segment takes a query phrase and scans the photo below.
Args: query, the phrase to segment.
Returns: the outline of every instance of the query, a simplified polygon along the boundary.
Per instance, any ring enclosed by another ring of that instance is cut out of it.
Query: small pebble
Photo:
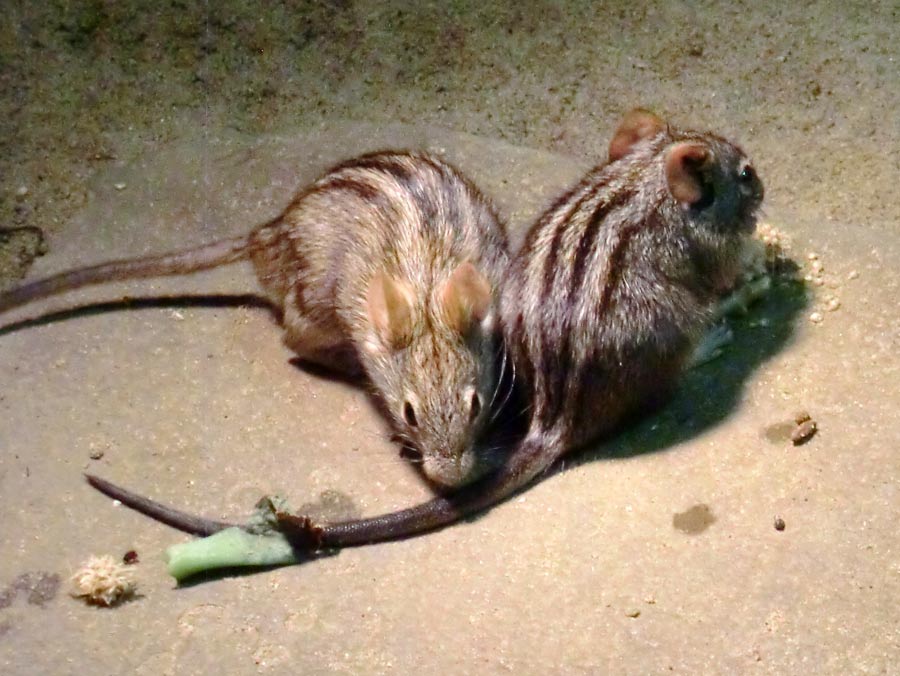
[[[824,267],[821,261],[816,260],[812,262],[811,267],[814,272],[818,273],[822,271]]]
[[[818,287],[824,286],[825,282],[825,280],[821,277],[818,277],[814,278],[813,283],[816,286],[820,286]]]
[[[840,308],[840,302],[838,298],[832,298],[827,301],[825,308],[828,311],[834,311]]]
[[[131,565],[139,563],[139,558],[138,553],[134,550],[130,550],[123,555],[123,563],[127,565]]]
[[[127,184],[123,182],[119,182],[114,184],[114,188],[119,191],[124,190],[127,186]]]
[[[809,315],[809,320],[814,323],[821,323],[824,318],[823,314],[820,312],[814,312]]]
[[[626,616],[632,618],[636,618],[640,616],[641,612],[640,610],[634,609],[627,612],[626,611]]]
[[[29,192],[29,188],[25,185],[21,186],[15,191],[15,195],[20,198],[25,197]]]
[[[776,517],[774,520],[774,526],[777,531],[784,531],[786,527],[785,521],[780,517]]]
[[[850,280],[854,280],[858,278],[859,276],[859,272],[855,270],[853,270],[848,273],[848,279]]]
[[[93,460],[98,460],[103,458],[104,456],[104,451],[100,450],[95,450],[90,453],[89,457]]]
[[[818,259],[818,254],[814,252],[809,252],[811,253],[808,253],[807,257],[810,261],[814,261]]]

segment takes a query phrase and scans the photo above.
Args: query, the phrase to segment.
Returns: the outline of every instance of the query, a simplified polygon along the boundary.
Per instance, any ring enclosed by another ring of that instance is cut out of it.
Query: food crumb
[[[776,517],[774,520],[774,528],[778,531],[784,531],[786,527],[785,521],[780,517]]]
[[[92,556],[71,578],[75,588],[74,596],[81,598],[90,604],[108,607],[114,606],[133,596],[136,590],[136,584],[132,571],[107,554],[99,557]]]

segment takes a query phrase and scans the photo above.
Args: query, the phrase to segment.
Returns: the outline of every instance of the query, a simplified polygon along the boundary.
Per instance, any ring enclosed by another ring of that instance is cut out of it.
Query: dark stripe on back
[[[552,429],[559,418],[564,412],[564,403],[566,399],[566,389],[570,384],[572,361],[570,332],[565,332],[558,349],[549,350],[545,342],[542,352],[541,361],[541,367],[545,389],[542,398],[544,403],[540,411],[540,422],[543,429],[548,431]],[[575,382],[570,385],[575,387]]]
[[[591,257],[590,255],[594,248],[602,223],[613,211],[624,206],[637,194],[634,188],[621,190],[612,196],[611,200],[601,203],[593,212],[586,228],[578,245],[573,266],[573,273],[569,294],[577,294],[581,286],[586,272],[587,264]]]
[[[409,157],[417,157],[401,153],[383,152],[374,152],[351,159],[339,164],[330,170],[328,174],[359,168],[360,169],[374,170],[389,174],[397,178],[400,182],[405,184],[409,180],[410,170],[402,161]]]
[[[365,201],[375,201],[381,196],[379,190],[374,186],[359,178],[347,177],[328,178],[325,182],[318,184],[311,189],[308,194],[323,193],[333,190],[339,190],[353,193]]]
[[[433,173],[438,175],[438,186],[447,181],[447,177],[441,165],[426,155],[393,154],[389,153],[377,153],[370,155],[366,155],[346,164],[346,169],[359,168],[377,171],[393,178],[412,199],[419,213],[423,225],[428,225],[434,222],[439,211],[439,202],[428,178]],[[412,160],[417,166],[409,167],[404,160]]]
[[[550,250],[544,264],[542,291],[540,295],[542,299],[546,298],[551,294],[557,278],[559,269],[557,261],[562,238],[573,215],[581,209],[584,201],[594,194],[594,189],[588,190],[567,209],[564,218],[560,219],[553,234]],[[536,233],[546,228],[566,203],[580,190],[584,187],[586,183],[580,183],[567,194],[564,199],[560,200],[557,206],[550,210],[545,217],[541,219],[535,229]]]

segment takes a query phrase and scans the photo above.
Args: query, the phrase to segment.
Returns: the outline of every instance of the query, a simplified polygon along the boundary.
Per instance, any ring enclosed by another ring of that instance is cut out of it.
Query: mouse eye
[[[411,427],[417,427],[418,424],[414,408],[410,402],[406,401],[403,406],[403,418],[406,423]]]
[[[742,170],[739,175],[739,179],[742,183],[747,184],[752,183],[756,179],[756,175],[754,169],[750,165],[746,165]]]
[[[470,419],[474,421],[480,415],[482,406],[481,405],[481,400],[477,392],[473,392],[470,405]]]

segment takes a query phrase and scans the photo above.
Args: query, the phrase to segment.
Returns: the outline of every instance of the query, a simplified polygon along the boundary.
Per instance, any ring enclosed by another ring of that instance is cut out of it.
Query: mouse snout
[[[454,488],[472,481],[476,475],[476,467],[475,454],[471,452],[465,452],[454,456],[425,455],[422,464],[422,469],[428,480],[440,487],[447,488]]]

